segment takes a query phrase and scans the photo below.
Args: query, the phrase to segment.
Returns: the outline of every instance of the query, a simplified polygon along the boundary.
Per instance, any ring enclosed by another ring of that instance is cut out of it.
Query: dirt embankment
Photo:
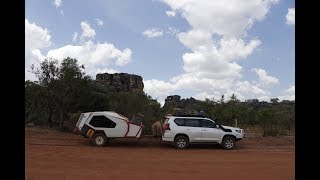
[[[136,140],[112,140],[108,146],[101,148],[95,147],[90,144],[89,140],[74,134],[57,132],[52,130],[35,128],[26,128],[25,137],[25,150],[26,164],[25,175],[27,180],[58,179],[68,179],[72,180],[91,179],[140,179],[166,180],[171,179],[214,179],[265,180],[269,179],[276,180],[290,180],[295,179],[295,145],[294,136],[290,137],[252,137],[241,140],[235,150],[227,151],[222,149],[218,146],[212,145],[194,145],[186,150],[178,150],[169,145],[163,144],[159,140],[152,137],[142,137],[138,143]]]

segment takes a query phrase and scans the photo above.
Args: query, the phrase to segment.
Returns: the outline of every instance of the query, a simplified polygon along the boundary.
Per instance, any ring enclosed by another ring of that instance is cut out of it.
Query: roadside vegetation
[[[280,102],[278,98],[273,98],[268,102],[251,99],[242,102],[233,94],[228,100],[223,96],[219,99],[206,99],[205,101],[195,100],[185,103],[171,102],[166,102],[163,107],[154,99],[143,91],[123,92],[116,92],[111,86],[109,89],[101,86],[84,73],[84,65],[79,65],[77,59],[67,58],[59,64],[57,60],[47,59],[40,64],[40,68],[33,70],[38,80],[36,81],[25,81],[25,124],[31,124],[48,127],[65,131],[72,131],[79,117],[82,112],[97,111],[114,111],[124,115],[130,119],[135,115],[139,113],[144,114],[144,122],[145,128],[143,134],[151,134],[151,126],[155,121],[164,121],[164,116],[171,112],[173,108],[180,108],[189,111],[203,111],[208,117],[213,119],[224,125],[237,126],[243,128],[261,129],[262,136],[272,136],[285,135],[294,132],[295,118],[295,101],[284,100]]]

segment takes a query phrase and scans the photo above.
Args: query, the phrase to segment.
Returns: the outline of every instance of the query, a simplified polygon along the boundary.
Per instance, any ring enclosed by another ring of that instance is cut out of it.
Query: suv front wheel
[[[234,149],[235,145],[235,141],[236,142],[234,137],[230,136],[228,136],[224,138],[222,144],[223,148],[229,150]]]
[[[175,148],[180,149],[186,149],[188,147],[189,143],[189,141],[187,137],[183,136],[177,136],[174,141],[174,144]]]

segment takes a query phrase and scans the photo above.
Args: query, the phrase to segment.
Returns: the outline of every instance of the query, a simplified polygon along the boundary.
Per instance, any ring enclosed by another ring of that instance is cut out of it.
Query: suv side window
[[[216,128],[216,124],[213,122],[209,120],[204,119],[202,120],[201,121],[201,127],[210,128]]]
[[[89,124],[95,127],[111,128],[114,128],[116,125],[116,123],[106,117],[102,115],[98,116],[93,116]]]
[[[198,119],[186,119],[186,126],[193,127],[200,127],[200,120]]]
[[[186,119],[180,118],[176,118],[175,120],[174,118],[174,123],[175,121],[176,125],[181,126],[186,126]]]

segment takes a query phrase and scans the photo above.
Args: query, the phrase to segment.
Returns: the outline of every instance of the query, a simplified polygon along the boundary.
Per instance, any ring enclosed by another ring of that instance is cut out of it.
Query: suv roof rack
[[[173,112],[169,115],[179,117],[200,117],[205,118],[207,117],[203,111],[189,110],[182,109],[178,108],[173,108],[172,110]]]
[[[180,117],[199,117],[206,118],[206,116],[205,115],[197,114],[199,115],[185,114],[173,114],[173,116]]]

